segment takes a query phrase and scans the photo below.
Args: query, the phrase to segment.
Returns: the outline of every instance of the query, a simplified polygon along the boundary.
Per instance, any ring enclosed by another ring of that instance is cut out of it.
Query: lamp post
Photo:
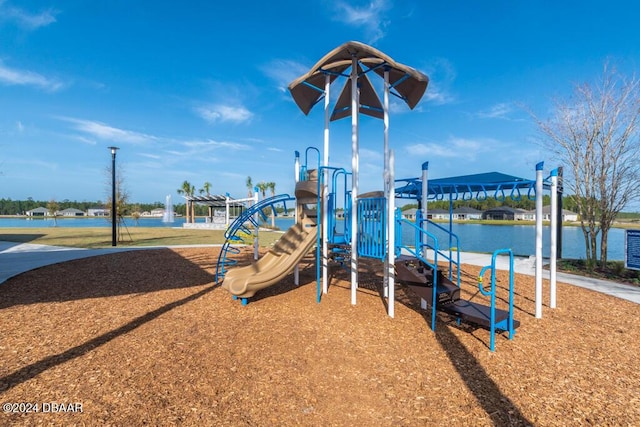
[[[117,241],[116,220],[117,222],[116,213],[117,215],[116,208],[116,151],[120,148],[113,146],[109,147],[112,157],[112,205],[111,209],[112,229],[112,246],[117,246]]]

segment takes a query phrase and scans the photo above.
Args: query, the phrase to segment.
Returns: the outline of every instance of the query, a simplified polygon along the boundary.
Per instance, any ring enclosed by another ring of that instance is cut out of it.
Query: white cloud
[[[6,1],[0,1],[0,20],[10,21],[14,22],[20,26],[27,29],[32,30],[49,25],[50,24],[56,22],[56,16],[59,12],[53,9],[49,9],[35,14],[28,12],[16,7],[9,6]]]
[[[249,150],[251,147],[247,145],[238,143],[222,141],[207,140],[205,141],[186,141],[182,143],[184,146],[203,152],[210,151],[216,149],[223,148],[235,150]]]
[[[121,143],[142,144],[150,142],[157,141],[157,137],[133,131],[116,128],[96,121],[92,121],[72,118],[59,118],[73,124],[74,129],[99,139],[116,143]]]
[[[16,126],[18,132],[21,133],[24,131],[24,126],[22,122],[21,121],[17,121]]]
[[[421,143],[408,145],[404,148],[410,156],[421,157],[427,156],[431,159],[439,157],[442,158],[464,158],[468,160],[475,160],[480,153],[493,150],[497,146],[501,144],[499,142],[491,139],[471,139],[452,137],[445,141],[440,143]]]
[[[198,115],[209,123],[224,122],[241,123],[250,121],[254,114],[244,107],[242,106],[233,106],[220,104],[211,105],[198,107],[195,110]]]
[[[512,106],[507,103],[501,103],[494,105],[488,109],[478,112],[477,115],[479,118],[488,119],[508,119],[508,115],[512,112]]]
[[[455,102],[456,98],[451,92],[451,87],[457,76],[456,70],[451,62],[444,58],[440,58],[425,67],[426,73],[429,77],[429,83],[424,98],[427,101],[437,105],[443,105]]]
[[[278,89],[283,92],[287,92],[288,84],[305,73],[308,72],[310,67],[306,66],[301,63],[291,60],[275,59],[260,67],[264,74],[276,82]]]
[[[368,43],[372,44],[384,37],[386,28],[389,24],[389,20],[385,16],[385,12],[391,8],[390,1],[386,0],[372,0],[361,6],[352,5],[353,2],[339,1],[334,4],[336,11],[335,15],[336,19],[351,26],[364,28],[368,39]]]
[[[49,78],[37,73],[25,70],[14,69],[6,66],[0,60],[0,83],[3,83],[7,85],[30,86],[34,86],[44,90],[54,92],[60,89],[64,86],[63,83],[55,79]]]

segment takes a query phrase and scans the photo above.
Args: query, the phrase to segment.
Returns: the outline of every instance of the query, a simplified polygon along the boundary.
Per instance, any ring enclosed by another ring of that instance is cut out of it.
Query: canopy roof
[[[442,200],[446,195],[450,195],[453,200],[460,198],[464,200],[481,199],[488,197],[495,197],[499,199],[510,197],[517,199],[523,196],[533,196],[535,189],[535,180],[530,180],[497,172],[486,173],[428,180],[428,199]],[[398,198],[418,199],[422,198],[422,178],[410,178],[408,179],[396,180],[397,187],[395,191]]]
[[[211,207],[226,207],[227,197],[222,195],[206,195],[198,196],[192,195],[194,196],[185,196],[185,199],[192,202]],[[229,198],[229,206],[244,206],[243,202],[235,202],[233,198]]]
[[[368,45],[354,41],[350,41],[332,50],[322,58],[306,73],[289,84],[289,90],[294,100],[305,115],[309,113],[313,106],[324,97],[325,79],[327,75],[331,84],[340,76],[350,77],[343,73],[353,65],[353,58],[357,59],[358,65],[357,72],[359,77],[360,89],[360,112],[376,117],[382,118],[382,109],[380,101],[369,80],[367,74],[372,71],[384,78],[385,71],[389,71],[389,82],[394,94],[406,102],[409,108],[413,109],[421,99],[427,87],[429,80],[427,76],[411,67],[398,63],[382,52]],[[336,120],[350,115],[350,105],[351,91],[350,84],[347,82],[337,103],[331,120]]]

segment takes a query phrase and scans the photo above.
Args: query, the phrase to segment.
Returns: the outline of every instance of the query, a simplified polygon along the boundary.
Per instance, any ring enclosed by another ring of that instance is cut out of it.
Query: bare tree
[[[533,115],[544,137],[544,144],[566,166],[564,184],[573,194],[576,204],[586,245],[586,262],[592,268],[597,260],[597,242],[600,235],[600,266],[605,268],[607,259],[607,237],[617,215],[633,200],[638,199],[640,187],[640,135],[638,128],[640,117],[640,81],[633,75],[630,79],[622,75],[614,68],[605,63],[602,75],[595,84],[581,84],[574,87],[573,96],[567,99],[555,100],[552,116],[544,121]]]
[[[57,227],[57,212],[59,209],[59,204],[54,200],[56,199],[52,199],[48,202],[47,206],[48,214],[53,217],[54,223],[54,227]]]
[[[110,221],[117,221],[127,214],[127,208],[130,196],[125,184],[124,172],[122,167],[116,169],[116,197],[115,204],[116,218],[110,218]],[[107,184],[106,186],[107,190],[107,208],[110,212],[113,201],[112,198],[112,192],[111,188],[112,184],[112,165],[110,165],[106,168]]]

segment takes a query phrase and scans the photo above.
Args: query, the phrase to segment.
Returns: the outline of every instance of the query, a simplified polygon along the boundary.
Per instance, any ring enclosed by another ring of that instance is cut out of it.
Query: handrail
[[[460,240],[458,235],[445,228],[438,224],[428,219],[423,221],[426,221],[430,225],[434,226],[439,229],[446,233],[451,237],[455,238],[455,243],[457,259],[454,261],[452,257],[452,252],[451,245],[449,245],[449,257],[442,251],[439,252],[445,259],[449,261],[449,280],[452,276],[452,264],[455,265],[458,272],[457,277],[457,286],[460,287],[460,273],[459,275],[460,267]]]
[[[435,331],[436,321],[437,289],[437,285],[438,275],[436,274],[438,263],[438,241],[437,237],[421,227],[410,221],[402,218],[401,210],[398,207],[395,214],[395,219],[397,223],[396,232],[396,251],[406,250],[410,254],[411,254],[424,264],[432,268],[434,272],[433,279],[433,285],[431,322],[432,330]],[[422,251],[422,246],[430,246],[420,243],[419,236],[422,234],[432,238],[434,242],[434,262],[430,263],[426,258]],[[415,245],[412,250],[411,247],[403,244],[402,239],[402,231],[401,233],[402,224],[406,224],[415,229],[416,241]]]
[[[263,214],[262,210],[266,208],[271,207],[275,215],[276,214],[275,205],[282,203],[286,206],[287,201],[296,200],[288,194],[281,194],[263,200],[251,206],[241,213],[230,225],[225,232],[225,242],[221,248],[216,265],[216,272],[214,278],[214,282],[218,284],[218,280],[223,278],[226,272],[225,266],[234,265],[238,262],[234,260],[227,260],[227,253],[237,254],[231,244],[241,239],[237,237],[238,232],[243,232],[246,234],[251,234],[251,230],[246,227],[245,223],[248,222],[255,226],[259,226],[254,218],[254,214],[259,213]]]
[[[478,288],[481,294],[491,298],[490,313],[490,350],[494,352],[495,346],[495,335],[496,325],[495,316],[496,284],[495,268],[496,259],[499,254],[507,253],[509,256],[509,308],[506,329],[509,333],[509,339],[512,339],[514,334],[513,320],[514,302],[514,256],[511,249],[498,249],[492,254],[491,264],[483,267],[480,272],[478,278]],[[483,285],[483,278],[487,269],[491,269],[491,287],[488,292]]]

